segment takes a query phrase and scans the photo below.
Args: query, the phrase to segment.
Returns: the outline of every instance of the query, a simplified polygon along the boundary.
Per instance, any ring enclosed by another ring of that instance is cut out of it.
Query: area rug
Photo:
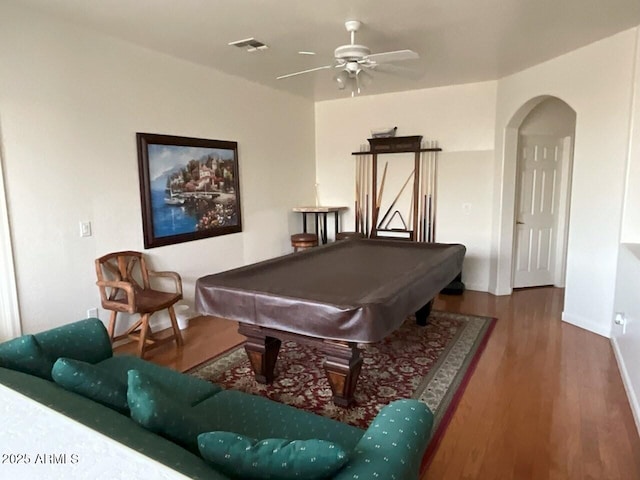
[[[493,328],[495,322],[493,318],[433,311],[426,327],[417,326],[413,316],[409,317],[397,331],[380,343],[361,345],[363,363],[356,390],[354,403],[348,408],[336,407],[331,400],[332,393],[322,366],[324,355],[312,347],[291,342],[282,342],[276,366],[276,378],[270,386],[257,383],[243,347],[239,346],[193,369],[188,373],[229,388],[259,395],[365,429],[384,405],[401,398],[415,398],[427,404],[434,414],[434,428],[427,455],[434,450],[444,430]]]

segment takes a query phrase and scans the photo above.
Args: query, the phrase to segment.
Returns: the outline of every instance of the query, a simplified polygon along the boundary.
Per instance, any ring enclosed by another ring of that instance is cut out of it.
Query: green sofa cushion
[[[364,433],[362,429],[270,400],[261,396],[253,395],[234,390],[224,390],[195,406],[194,411],[201,417],[206,416],[215,427],[204,431],[226,431],[233,432],[253,438],[284,438],[305,440],[310,439],[320,439],[340,444],[347,452],[351,451],[361,439]]]
[[[94,365],[77,360],[65,358],[59,358],[55,363],[51,372],[53,380],[64,388],[100,403],[124,414],[128,414],[127,395],[127,383],[105,371],[98,368]]]
[[[42,350],[54,361],[61,357],[69,358],[95,364],[112,356],[112,348],[108,333],[102,322],[96,318],[89,318],[65,325],[34,335]]]
[[[198,435],[198,445],[202,457],[216,468],[230,477],[245,480],[263,480],[275,478],[282,480],[319,480],[329,478],[347,462],[349,456],[340,446],[334,443],[316,439],[306,440],[269,439],[259,440],[229,432],[211,432]]]
[[[0,367],[2,367],[36,376],[44,379],[51,380],[51,371],[54,361],[43,351],[35,337],[32,335],[25,335],[0,344]]]
[[[160,366],[131,355],[116,355],[97,364],[96,367],[119,379],[124,383],[128,383],[128,370],[137,370],[164,387],[171,392],[171,396],[190,405],[195,405],[223,390],[220,386],[192,376],[183,374],[165,367]]]
[[[153,432],[171,440],[181,445],[194,453],[198,452],[197,438],[199,434],[215,429],[209,416],[196,413],[191,405],[176,397],[173,391],[168,389],[151,377],[137,370],[129,370],[128,375],[128,382],[127,399],[132,419],[142,426]]]

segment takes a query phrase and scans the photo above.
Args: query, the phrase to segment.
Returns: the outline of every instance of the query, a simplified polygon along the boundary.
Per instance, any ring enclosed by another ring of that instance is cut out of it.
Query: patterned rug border
[[[423,457],[421,468],[421,474],[428,467],[456,410],[458,405],[484,351],[498,319],[494,317],[483,316],[471,314],[451,314],[476,318],[484,320],[481,331],[473,345],[465,357],[463,364],[451,382],[443,400],[447,399],[444,410],[440,405],[434,413],[434,429],[426,451]],[[424,379],[422,384],[429,383],[431,377],[435,377],[447,363],[448,354],[443,354],[434,367]],[[422,402],[426,389],[419,398]],[[453,348],[456,342],[451,342],[450,348]],[[449,314],[449,312],[437,312],[441,314]]]
[[[434,310],[433,314],[450,318],[463,317],[467,319],[464,327],[457,332],[428,373],[419,384],[413,397],[427,404],[434,414],[433,432],[427,449],[423,457],[421,471],[425,469],[431,461],[452,418],[496,324],[497,318],[472,314],[446,312]],[[184,373],[193,374],[208,367],[213,363],[219,362],[218,372],[227,368],[229,364],[235,364],[238,358],[245,358],[243,342],[230,348],[214,357],[189,369]],[[465,338],[474,340],[465,342]]]

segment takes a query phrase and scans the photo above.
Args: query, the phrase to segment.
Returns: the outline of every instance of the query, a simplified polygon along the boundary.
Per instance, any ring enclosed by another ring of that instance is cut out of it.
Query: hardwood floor
[[[437,451],[422,479],[572,479],[623,480],[640,479],[640,441],[609,340],[560,321],[563,301],[563,290],[554,288],[539,288],[517,291],[512,296],[498,297],[478,292],[466,292],[461,296],[440,296],[433,307],[441,310],[497,317],[496,326]],[[235,322],[204,317],[193,320],[185,335],[185,347],[178,349],[170,346],[162,347],[148,359],[182,371],[186,370],[239,343],[244,338],[237,334]],[[120,351],[133,348],[125,345]]]

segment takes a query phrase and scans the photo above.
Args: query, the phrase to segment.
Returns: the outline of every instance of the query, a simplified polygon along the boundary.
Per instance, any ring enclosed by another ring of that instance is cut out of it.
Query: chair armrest
[[[149,277],[162,277],[174,279],[173,280],[175,284],[176,293],[183,294],[182,287],[182,283],[180,275],[178,273],[170,271],[148,271]]]
[[[99,280],[95,283],[98,287],[107,288],[121,289],[125,291],[127,299],[127,304],[129,313],[134,313],[135,311],[136,300],[135,297],[135,291],[131,283],[123,281],[109,281]],[[110,300],[107,298],[102,300],[111,301],[117,301],[115,300]]]
[[[407,399],[395,401],[382,408],[362,437],[351,454],[347,465],[335,475],[334,480],[350,480],[354,478],[369,479],[379,478],[389,480],[417,480],[423,456],[429,440],[433,422],[433,414],[425,404],[416,400]]]

